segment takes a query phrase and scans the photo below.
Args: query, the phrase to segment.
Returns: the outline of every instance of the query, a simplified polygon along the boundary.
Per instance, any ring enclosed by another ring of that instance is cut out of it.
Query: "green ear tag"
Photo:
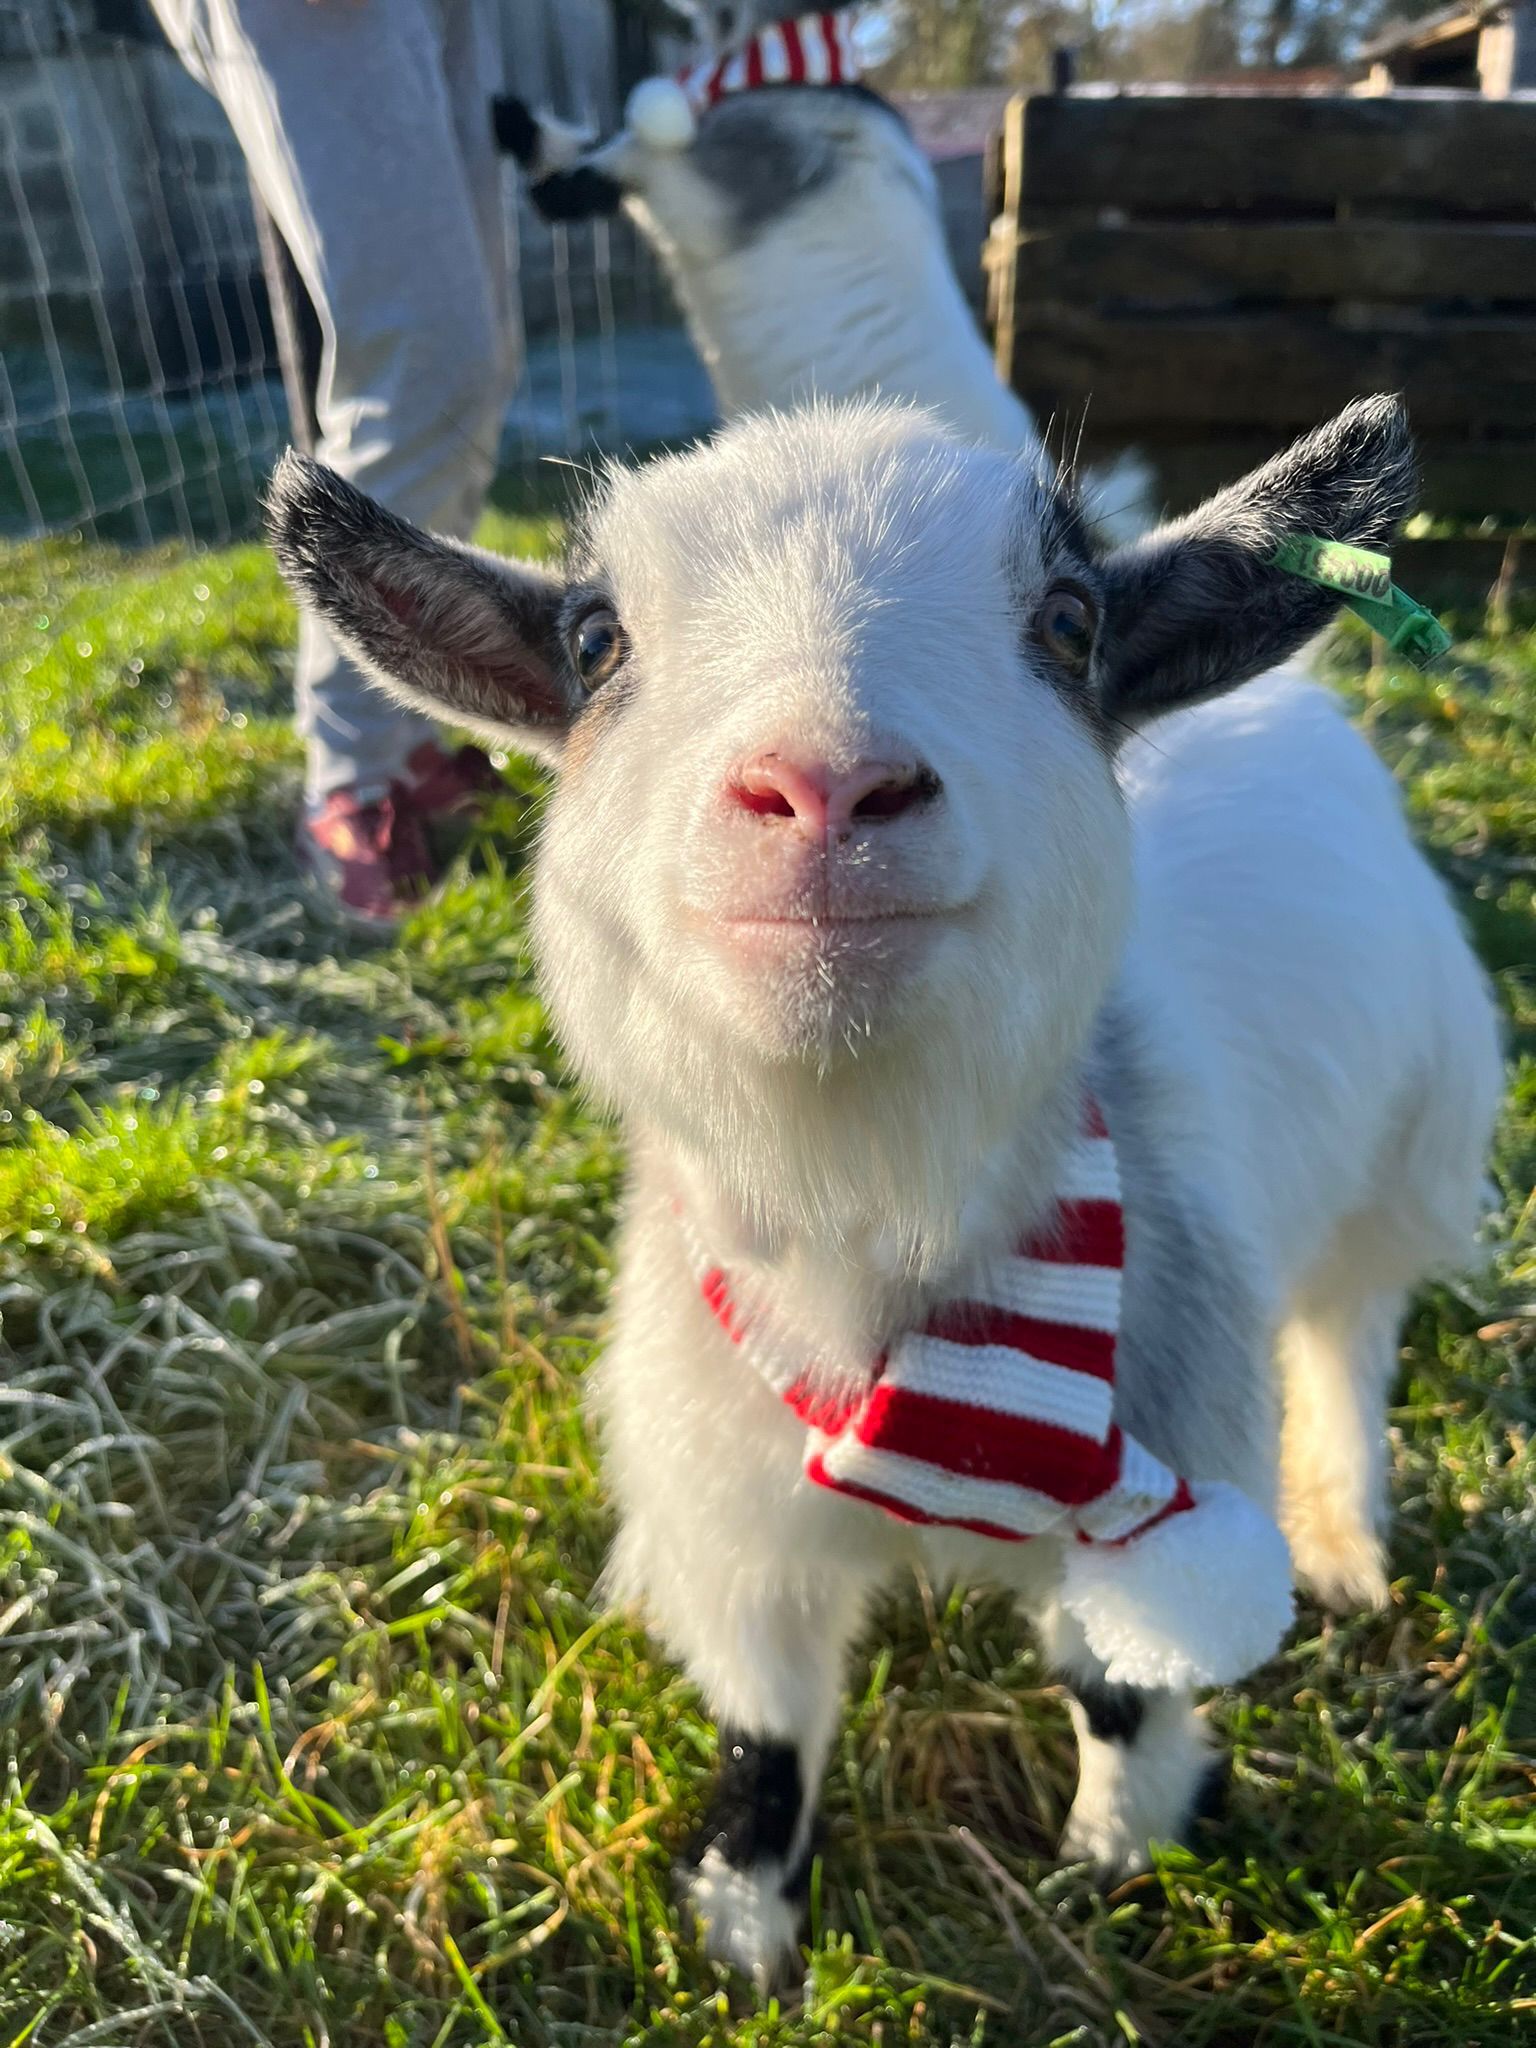
[[[1453,640],[1434,615],[1391,582],[1391,558],[1377,552],[1313,536],[1295,535],[1281,542],[1271,559],[1276,568],[1343,595],[1350,608],[1387,641],[1390,649],[1423,669],[1432,666],[1450,650]]]

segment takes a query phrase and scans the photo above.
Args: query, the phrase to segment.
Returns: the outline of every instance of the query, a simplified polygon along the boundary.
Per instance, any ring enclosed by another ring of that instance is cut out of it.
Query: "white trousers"
[[[324,346],[316,406],[321,459],[401,515],[440,532],[465,538],[478,518],[495,464],[504,410],[516,375],[519,342],[509,307],[501,169],[491,133],[490,100],[501,87],[500,54],[490,0],[154,0],[170,39],[187,66],[222,102],[260,192],[319,314]],[[364,801],[381,794],[432,727],[383,698],[312,618],[302,623],[296,678],[297,717],[308,748],[306,795],[312,806],[338,787],[355,787]]]

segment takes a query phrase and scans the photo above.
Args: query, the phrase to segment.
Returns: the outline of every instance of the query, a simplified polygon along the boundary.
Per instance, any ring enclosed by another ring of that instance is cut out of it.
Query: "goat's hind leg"
[[[1108,1682],[1102,1665],[1087,1648],[1077,1624],[1057,1610],[1040,1624],[1043,1647],[1069,1689],[1069,1707],[1079,1749],[1079,1779],[1058,1852],[1063,1863],[1088,1862],[1106,1881],[1117,1881],[1148,1867],[1152,1843],[1185,1840],[1194,1824],[1214,1811],[1225,1777],[1223,1761],[1209,1749],[1188,1691],[1145,1690]]]
[[[1381,1607],[1388,1595],[1382,1533],[1387,1503],[1386,1409],[1397,1364],[1406,1297],[1401,1287],[1366,1292],[1339,1260],[1309,1288],[1281,1333],[1279,1350],[1284,1404],[1281,1456],[1281,1518],[1300,1582],[1329,1608],[1342,1612]]]

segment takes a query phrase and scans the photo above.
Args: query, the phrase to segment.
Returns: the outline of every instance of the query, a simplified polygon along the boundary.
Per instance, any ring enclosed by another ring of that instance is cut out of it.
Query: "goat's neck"
[[[878,391],[935,408],[959,431],[981,443],[1011,449],[1031,448],[1037,439],[1028,411],[998,378],[948,259],[938,218],[922,193],[887,184],[869,195],[849,179],[814,197],[741,249],[697,251],[667,221],[669,189],[647,193],[638,210],[666,259],[692,331],[727,415],[784,403],[811,392],[838,399]]]
[[[737,1157],[712,1156],[653,1129],[635,1147],[642,1181],[682,1205],[693,1237],[786,1328],[797,1331],[823,1355],[858,1367],[894,1332],[918,1319],[927,1306],[959,1291],[976,1264],[1014,1245],[1051,1211],[1063,1156],[1079,1126],[1084,1082],[1077,1061],[1020,1092],[1002,1138],[974,1141],[967,1157],[940,1120],[957,1107],[941,1097],[924,1109],[914,1099],[897,1105],[899,1130],[874,1128],[856,1113],[843,1118],[833,1106],[801,1161],[782,1144],[759,1177]],[[881,1205],[867,1189],[904,1184],[906,1198]],[[842,1170],[817,1173],[830,1156]]]

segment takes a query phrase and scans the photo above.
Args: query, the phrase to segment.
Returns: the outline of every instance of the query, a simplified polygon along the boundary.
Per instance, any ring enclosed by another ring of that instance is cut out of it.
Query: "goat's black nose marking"
[[[625,194],[618,182],[590,165],[577,165],[567,170],[554,172],[529,188],[529,198],[542,217],[552,223],[568,222],[617,213]]]

